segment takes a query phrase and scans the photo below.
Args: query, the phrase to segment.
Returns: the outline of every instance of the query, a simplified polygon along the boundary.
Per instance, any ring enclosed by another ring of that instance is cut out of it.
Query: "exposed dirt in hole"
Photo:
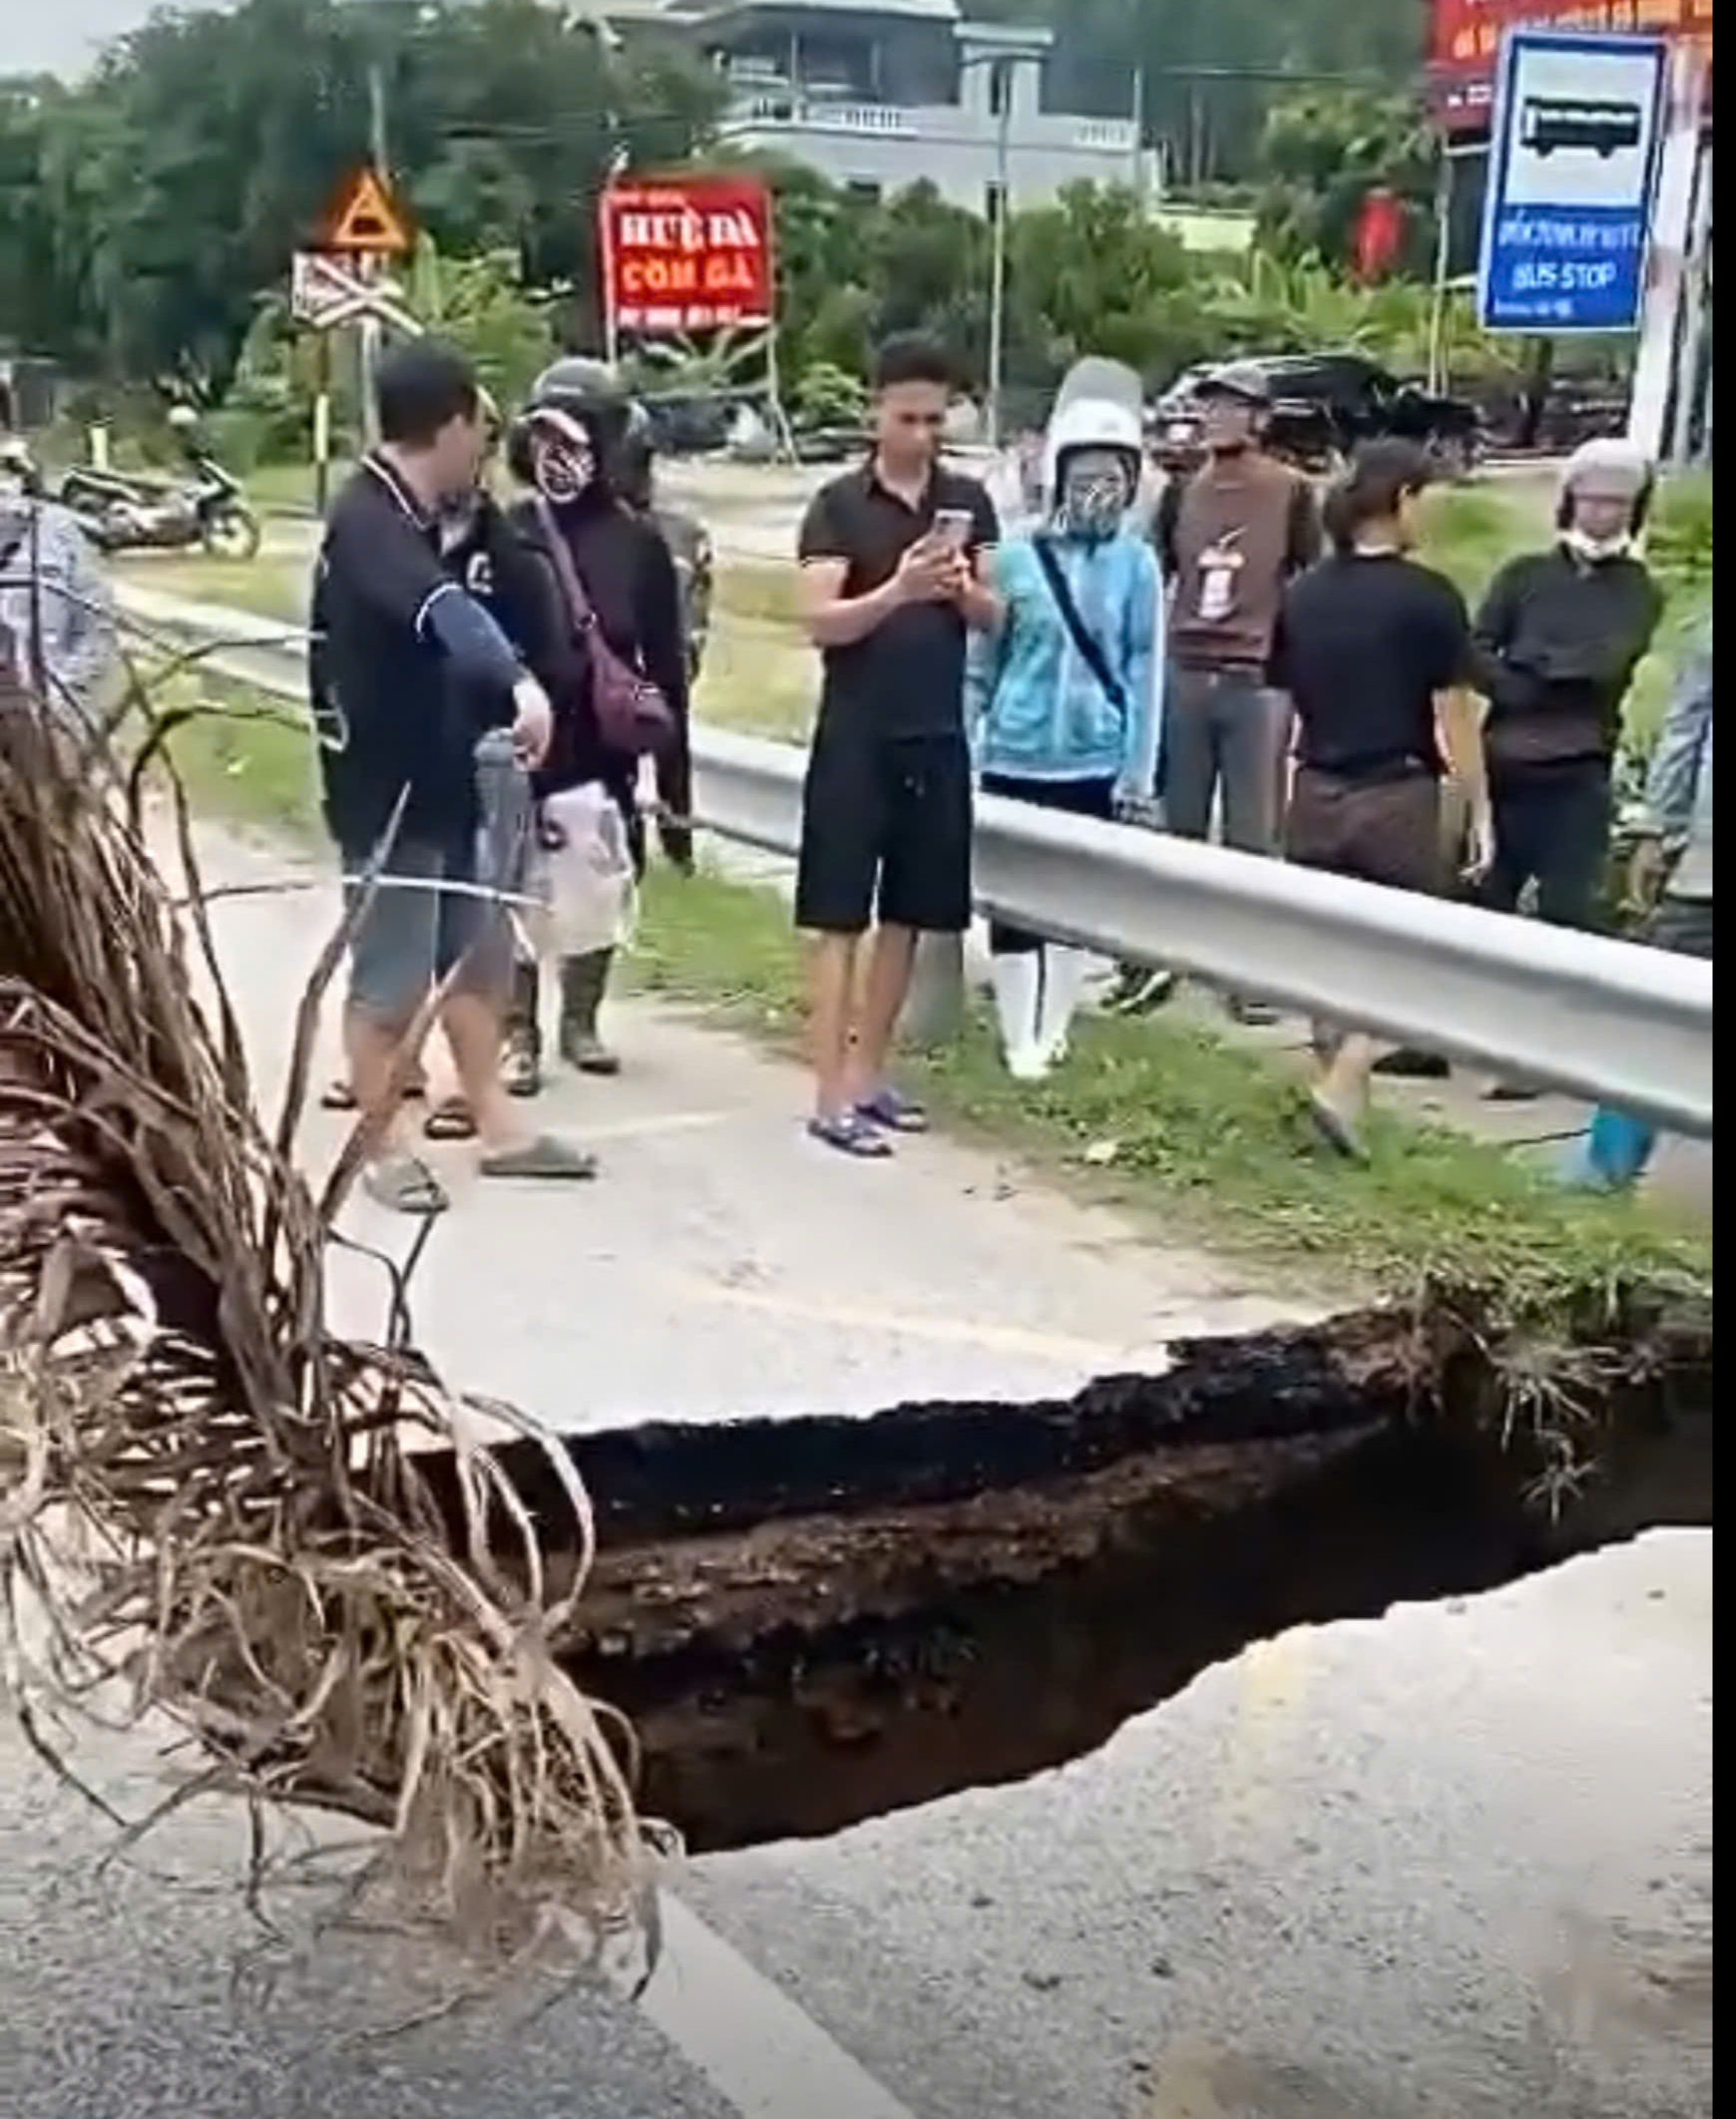
[[[1575,1550],[1659,1521],[1710,1521],[1710,1327],[1642,1320],[1596,1346],[1551,1354],[1548,1375],[1569,1381],[1570,1403],[1552,1387],[1515,1401],[1481,1334],[1448,1308],[1425,1321],[1377,1311],[1315,1328],[1183,1345],[1164,1376],[1106,1379],[1064,1404],[900,1406],[875,1417],[643,1428],[575,1439],[570,1447],[598,1507],[600,1556],[566,1660],[588,1689],[628,1714],[644,1749],[644,1805],[678,1826],[696,1851],[815,1833],[960,1789],[1022,1776],[1085,1752],[1213,1662],[1293,1622],[1378,1613],[1392,1602],[1489,1587]],[[1536,1482],[1561,1457],[1532,1419],[1600,1462],[1588,1483],[1552,1483],[1553,1508]],[[517,1447],[506,1455],[532,1508],[554,1512],[547,1468]]]

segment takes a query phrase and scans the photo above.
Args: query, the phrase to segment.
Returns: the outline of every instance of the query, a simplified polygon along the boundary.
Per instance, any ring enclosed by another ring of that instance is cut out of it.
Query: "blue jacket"
[[[1124,690],[1125,708],[1115,706],[1074,643],[1028,532],[1010,537],[995,553],[993,584],[1006,612],[997,634],[975,640],[966,678],[966,710],[977,764],[981,770],[1042,780],[1112,778],[1121,796],[1148,798],[1153,790],[1160,735],[1163,611],[1159,575],[1151,545],[1130,526],[1112,538],[1091,543],[1046,533],[1084,624]]]

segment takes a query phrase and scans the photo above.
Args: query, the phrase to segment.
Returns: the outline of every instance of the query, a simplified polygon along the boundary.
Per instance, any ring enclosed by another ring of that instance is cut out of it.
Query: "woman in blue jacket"
[[[1037,526],[1008,538],[995,554],[993,587],[1005,614],[998,633],[975,649],[967,680],[969,715],[983,792],[1105,820],[1151,800],[1159,738],[1162,611],[1159,574],[1151,546],[1133,516],[1142,461],[1138,379],[1114,362],[1081,361],[1062,387],[1046,441],[1045,512]],[[997,1010],[1008,1067],[1018,1078],[1039,1078],[1063,1057],[1088,962],[1088,954],[997,922],[990,935]]]

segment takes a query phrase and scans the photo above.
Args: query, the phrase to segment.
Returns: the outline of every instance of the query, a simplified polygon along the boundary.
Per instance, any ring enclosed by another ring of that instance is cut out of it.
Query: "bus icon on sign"
[[[1644,117],[1640,104],[1626,100],[1593,100],[1527,96],[1521,108],[1519,135],[1520,145],[1542,159],[1562,149],[1592,152],[1605,160],[1620,150],[1638,149],[1643,139]]]

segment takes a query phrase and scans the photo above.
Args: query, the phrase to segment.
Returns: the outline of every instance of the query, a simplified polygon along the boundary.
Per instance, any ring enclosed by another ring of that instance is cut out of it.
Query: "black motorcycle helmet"
[[[629,404],[627,418],[617,449],[612,479],[616,490],[631,508],[642,512],[651,510],[653,498],[653,466],[655,439],[651,420],[644,405],[634,401]]]

